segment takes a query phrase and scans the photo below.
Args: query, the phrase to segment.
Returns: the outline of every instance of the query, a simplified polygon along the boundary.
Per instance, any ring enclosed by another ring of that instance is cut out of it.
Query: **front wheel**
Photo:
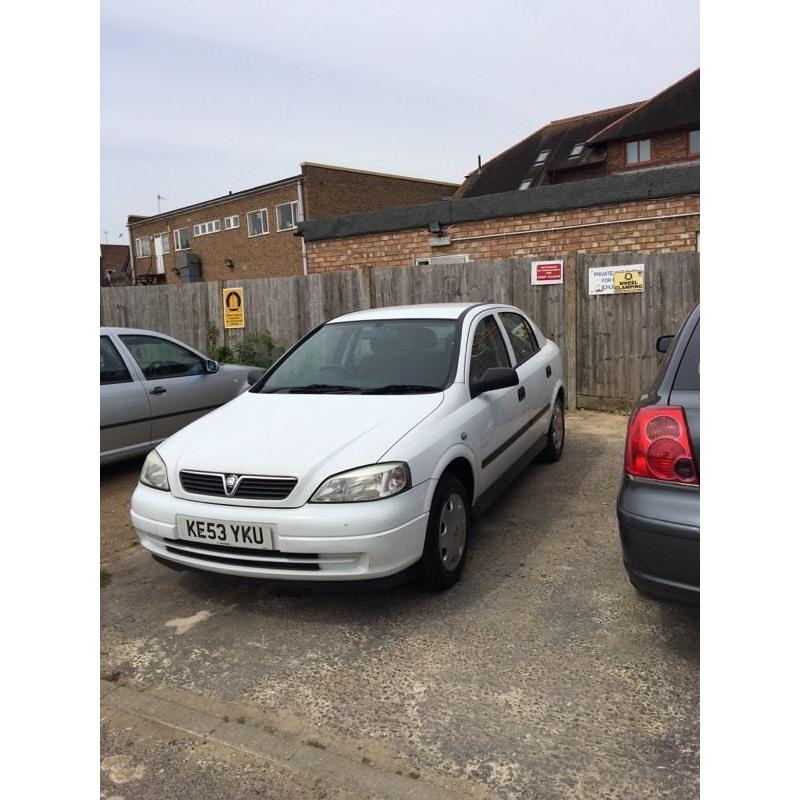
[[[561,458],[563,450],[565,435],[565,426],[563,406],[563,400],[559,394],[555,401],[547,436],[547,443],[541,455],[541,460],[549,462],[556,462]]]
[[[428,588],[439,591],[450,588],[458,581],[463,570],[468,546],[470,522],[470,502],[463,484],[453,475],[445,474],[440,480],[435,493],[430,511],[422,562],[422,569],[424,581]]]

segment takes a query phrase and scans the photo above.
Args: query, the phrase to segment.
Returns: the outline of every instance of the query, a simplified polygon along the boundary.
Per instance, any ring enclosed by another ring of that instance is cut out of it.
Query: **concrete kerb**
[[[312,738],[310,731],[304,731],[305,738],[297,738],[301,732],[296,729],[288,731],[258,724],[254,718],[259,712],[233,720],[228,715],[237,711],[208,698],[156,688],[138,688],[101,679],[101,714],[107,723],[113,725],[115,720],[123,718],[128,725],[134,720],[172,730],[205,743],[209,742],[251,757],[265,760],[280,768],[303,774],[350,791],[361,792],[392,800],[456,800],[460,798],[485,798],[490,796],[480,788],[458,782],[458,790],[442,787],[410,774],[388,771],[385,767],[358,761],[328,749]]]

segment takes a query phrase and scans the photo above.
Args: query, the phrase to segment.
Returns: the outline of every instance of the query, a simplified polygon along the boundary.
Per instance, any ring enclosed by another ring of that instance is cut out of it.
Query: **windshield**
[[[447,382],[454,352],[454,344],[457,320],[438,320],[408,319],[404,320],[372,320],[360,322],[334,323],[325,325],[304,342],[279,365],[261,388],[261,392],[392,394],[438,392],[442,390]]]

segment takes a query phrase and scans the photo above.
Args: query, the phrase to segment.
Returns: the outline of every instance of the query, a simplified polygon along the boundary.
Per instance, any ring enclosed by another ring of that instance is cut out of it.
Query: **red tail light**
[[[676,406],[651,406],[637,409],[631,418],[628,428],[625,457],[625,472],[632,476],[688,484],[699,484],[699,474],[688,437],[688,428],[683,408]]]

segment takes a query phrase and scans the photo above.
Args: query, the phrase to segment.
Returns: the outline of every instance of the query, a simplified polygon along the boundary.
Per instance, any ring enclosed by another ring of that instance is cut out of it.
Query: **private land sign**
[[[223,289],[223,305],[224,329],[245,328],[244,316],[243,288],[238,287]]]
[[[589,295],[598,295],[632,293],[644,293],[644,264],[630,265],[593,268],[589,268]]]
[[[555,261],[534,261],[531,265],[531,285],[540,285],[563,284],[563,260],[557,260]]]

